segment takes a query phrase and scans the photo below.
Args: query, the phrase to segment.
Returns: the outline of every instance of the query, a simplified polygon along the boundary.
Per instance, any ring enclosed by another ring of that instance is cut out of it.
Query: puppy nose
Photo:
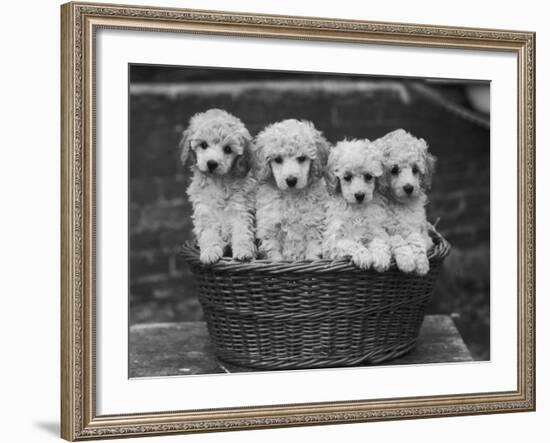
[[[355,193],[354,195],[356,200],[358,201],[356,202],[362,202],[364,200],[365,194],[363,193]]]
[[[218,164],[216,161],[212,160],[208,160],[207,162],[207,166],[209,170],[209,171],[213,171],[217,168]]]
[[[295,177],[288,177],[286,180],[287,185],[290,187],[294,187],[297,183],[297,178]]]
[[[408,184],[403,187],[403,188],[405,192],[409,195],[413,192],[414,188],[412,185]]]

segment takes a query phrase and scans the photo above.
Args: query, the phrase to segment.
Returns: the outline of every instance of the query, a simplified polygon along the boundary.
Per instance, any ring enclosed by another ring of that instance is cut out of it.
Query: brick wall
[[[344,84],[315,80],[302,84],[293,79],[280,82],[272,80],[253,83],[219,83],[176,84],[162,88],[141,84],[134,88],[130,98],[131,118],[130,161],[131,167],[130,222],[131,298],[132,322],[200,319],[201,314],[187,266],[178,257],[179,246],[191,237],[190,207],[185,194],[189,171],[179,165],[177,147],[181,133],[191,114],[214,107],[223,108],[241,118],[253,135],[269,123],[289,117],[312,120],[332,143],[346,137],[365,137],[373,139],[401,126],[429,142],[431,152],[439,158],[428,209],[430,221],[439,220],[438,229],[454,246],[453,256],[447,262],[443,278],[430,309],[435,312],[457,312],[476,317],[471,320],[484,331],[488,332],[488,262],[490,218],[489,130],[442,107],[422,88],[406,81],[357,81]],[[459,101],[465,98],[459,87],[450,91]]]

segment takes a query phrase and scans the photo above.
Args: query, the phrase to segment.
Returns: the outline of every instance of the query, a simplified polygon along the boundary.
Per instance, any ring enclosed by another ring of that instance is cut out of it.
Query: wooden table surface
[[[139,324],[131,326],[129,340],[130,357],[129,362],[129,374],[130,378],[238,372],[250,372],[254,370],[235,367],[217,360],[204,322],[184,322],[178,323]],[[417,364],[472,361],[472,357],[450,317],[445,315],[432,315],[425,317],[416,347],[409,353],[392,361],[381,363],[383,365]]]

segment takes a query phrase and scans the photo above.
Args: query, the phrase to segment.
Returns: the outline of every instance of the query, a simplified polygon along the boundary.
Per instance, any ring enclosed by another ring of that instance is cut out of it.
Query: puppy
[[[323,244],[323,257],[333,259],[347,258],[361,269],[373,268],[380,272],[387,270],[392,262],[388,235],[385,230],[386,208],[377,191],[377,181],[383,173],[382,155],[380,150],[367,140],[345,140],[336,144],[329,154],[326,177],[327,187],[331,196],[327,206],[326,225]]]
[[[433,244],[432,240],[429,234],[425,208],[428,201],[426,194],[431,185],[431,179],[435,165],[435,158],[429,153],[427,144],[423,139],[419,139],[402,129],[398,129],[375,141],[376,145],[383,150],[384,173],[380,180],[380,190],[385,199],[389,216],[386,224],[386,228],[390,237],[392,252],[398,268],[404,272],[415,272],[420,275],[426,274],[429,270],[429,262],[426,254]]]
[[[328,152],[328,143],[321,133],[310,122],[288,119],[268,126],[257,136],[255,142],[256,176],[259,183],[256,196],[256,220],[260,254],[271,260],[315,260],[321,256],[323,224],[324,225],[325,204],[328,196],[323,174]]]
[[[256,182],[249,172],[250,166],[251,136],[242,122],[234,116],[220,109],[213,109],[197,114],[190,119],[188,127],[184,132],[180,143],[181,161],[184,165],[190,157],[191,161],[192,180],[186,192],[193,206],[193,230],[200,248],[200,259],[202,263],[211,264],[218,261],[230,247],[234,258],[238,260],[248,260],[255,257],[253,209],[253,193]]]

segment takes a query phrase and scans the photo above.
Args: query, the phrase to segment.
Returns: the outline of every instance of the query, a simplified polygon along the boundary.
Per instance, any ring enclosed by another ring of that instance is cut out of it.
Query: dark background
[[[179,164],[177,144],[190,116],[216,106],[240,117],[253,136],[269,123],[288,118],[310,119],[332,144],[346,137],[375,139],[394,129],[403,128],[427,141],[438,162],[428,207],[429,218],[454,247],[446,262],[427,313],[444,313],[452,316],[475,359],[489,360],[490,204],[490,145],[489,116],[474,108],[472,99],[488,94],[489,83],[340,75],[130,65],[130,323],[200,320],[202,315],[189,269],[178,255],[180,245],[191,238],[191,208],[185,194],[190,172]]]

